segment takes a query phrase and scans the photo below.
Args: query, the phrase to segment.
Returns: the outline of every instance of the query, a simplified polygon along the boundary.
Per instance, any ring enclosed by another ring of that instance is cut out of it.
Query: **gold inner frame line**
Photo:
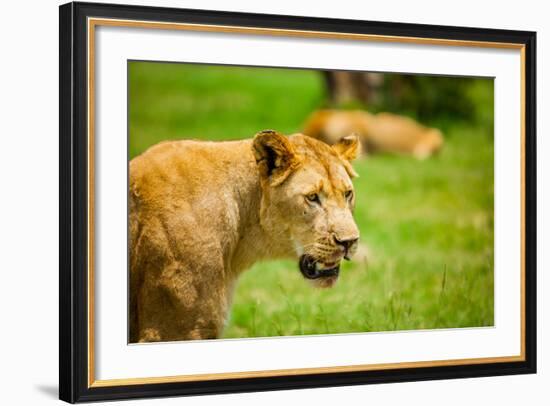
[[[525,45],[516,43],[493,42],[381,35],[265,28],[219,25],[176,23],[100,18],[87,18],[87,43],[88,119],[88,269],[87,277],[88,295],[88,388],[144,384],[167,383],[262,377],[269,377],[365,371],[386,370],[401,368],[414,368],[484,364],[525,361],[525,133]],[[303,368],[256,371],[229,372],[138,378],[95,380],[95,319],[94,315],[95,299],[94,256],[94,232],[95,150],[95,28],[98,26],[125,27],[202,32],[231,33],[239,34],[364,41],[430,45],[490,48],[520,50],[521,69],[521,128],[520,132],[521,142],[521,266],[520,299],[521,349],[519,355],[510,356],[407,362]]]
[[[101,18],[90,18],[89,23],[90,27],[96,25],[118,27],[148,28],[152,29],[173,30],[180,30],[200,32],[233,33],[253,35],[297,37],[306,38],[335,39],[341,39],[376,42],[391,42],[436,45],[449,45],[467,47],[473,47],[507,49],[521,49],[525,45],[517,43],[496,42],[469,40],[460,40],[416,37],[350,33],[285,29],[220,25],[162,22]]]

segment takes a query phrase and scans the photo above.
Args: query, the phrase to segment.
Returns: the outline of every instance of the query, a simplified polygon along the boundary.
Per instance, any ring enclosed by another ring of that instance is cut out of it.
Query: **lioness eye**
[[[349,191],[346,191],[344,195],[345,195],[346,200],[350,201],[351,200],[353,196],[353,191],[351,190],[347,190]]]
[[[306,196],[306,200],[313,203],[320,203],[319,195],[316,193],[312,193],[307,195]]]

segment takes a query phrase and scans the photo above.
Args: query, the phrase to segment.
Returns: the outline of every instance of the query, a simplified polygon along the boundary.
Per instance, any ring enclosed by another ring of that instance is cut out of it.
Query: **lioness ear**
[[[360,143],[357,134],[353,134],[348,136],[341,138],[337,143],[333,145],[333,149],[337,152],[339,156],[348,161],[356,159],[360,152]]]
[[[272,186],[276,186],[282,183],[298,165],[299,163],[291,143],[284,135],[272,130],[263,130],[255,135],[253,142],[253,150],[257,164],[258,164],[261,176],[266,179],[270,179]]]
[[[357,177],[358,175],[353,168],[350,162],[355,159],[356,159],[360,152],[361,146],[358,136],[354,134],[341,138],[336,145],[335,143],[332,147],[343,160],[344,166],[350,177]]]

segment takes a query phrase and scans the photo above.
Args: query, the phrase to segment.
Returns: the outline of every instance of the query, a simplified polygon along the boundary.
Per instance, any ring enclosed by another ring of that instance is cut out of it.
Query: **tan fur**
[[[130,241],[130,342],[139,342],[213,338],[220,337],[230,306],[232,293],[238,276],[255,262],[275,258],[296,258],[305,253],[313,256],[323,263],[339,262],[344,255],[333,239],[358,238],[358,231],[352,217],[353,197],[344,197],[345,192],[352,190],[351,178],[354,173],[349,162],[358,152],[358,139],[352,136],[333,148],[323,143],[300,134],[286,137],[273,131],[262,131],[252,140],[224,142],[177,141],[160,143],[130,161],[129,219]],[[333,286],[335,277],[314,281],[320,287]],[[315,191],[323,202],[318,206],[305,198]]]
[[[365,152],[369,153],[378,152],[388,152],[414,156],[419,159],[424,159],[439,151],[443,145],[443,138],[441,133],[438,129],[426,127],[409,118],[389,113],[371,114],[365,111],[321,110],[313,113],[306,122],[303,132],[307,135],[321,140],[331,145],[335,143],[344,136],[354,133],[360,137]]]

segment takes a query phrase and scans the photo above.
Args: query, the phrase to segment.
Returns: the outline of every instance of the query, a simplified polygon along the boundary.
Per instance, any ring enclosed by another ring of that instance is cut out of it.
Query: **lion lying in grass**
[[[285,257],[297,258],[301,273],[317,287],[330,287],[337,281],[341,259],[350,259],[356,249],[359,232],[352,216],[355,198],[351,179],[356,175],[350,163],[358,154],[359,142],[356,136],[346,137],[332,147],[300,133],[287,137],[268,129],[257,134],[253,140],[226,142],[175,141],[157,144],[130,162],[129,219],[130,245],[130,342],[141,342],[215,338],[220,336],[227,317],[235,284],[240,274],[257,261]]]
[[[413,156],[419,159],[425,159],[438,152],[443,147],[443,138],[441,133],[438,129],[426,127],[407,117],[387,113],[371,114],[365,111],[357,110],[352,111],[338,110],[320,110],[313,113],[308,119],[303,130],[304,134],[321,140],[331,145],[335,143],[341,138],[349,134],[355,133],[360,137],[364,153],[387,152]]]

